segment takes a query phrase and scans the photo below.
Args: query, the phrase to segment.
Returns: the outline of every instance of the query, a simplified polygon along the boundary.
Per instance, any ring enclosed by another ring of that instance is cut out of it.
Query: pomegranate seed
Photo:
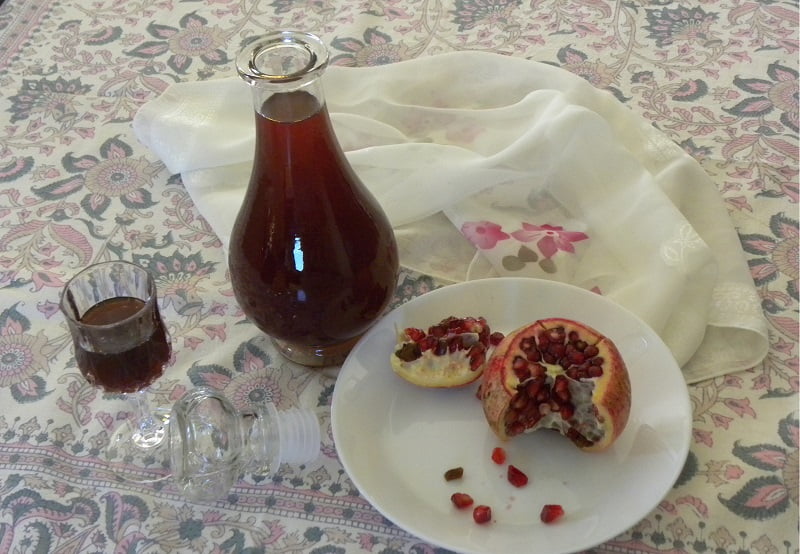
[[[464,345],[462,335],[456,335],[449,338],[448,341],[448,351],[451,353],[464,349]]]
[[[529,399],[525,395],[519,394],[514,397],[510,403],[511,409],[517,410],[521,410],[526,407]]]
[[[531,362],[540,362],[542,358],[541,352],[535,348],[525,352],[526,354],[526,359]]]
[[[421,350],[418,344],[411,342],[405,343],[394,353],[400,359],[407,362],[411,362],[421,357]]]
[[[462,319],[451,316],[442,322],[449,329],[456,331],[463,331],[465,327],[465,324],[472,318]]]
[[[564,511],[562,505],[552,504],[547,505],[543,506],[540,516],[541,521],[548,524],[556,521],[564,515]]]
[[[491,458],[496,464],[501,465],[505,463],[506,459],[506,453],[504,449],[500,447],[495,447],[492,452]]]
[[[520,421],[514,421],[507,424],[506,434],[509,436],[515,436],[524,433],[525,427]]]
[[[458,467],[447,470],[444,474],[445,481],[450,481],[462,478],[464,471],[462,467]]]
[[[492,516],[491,507],[484,505],[479,505],[474,508],[473,513],[473,518],[476,523],[480,524],[484,524],[490,521]]]
[[[531,372],[526,366],[521,368],[514,368],[515,375],[520,382],[524,382],[531,377]]]
[[[508,480],[512,485],[519,488],[524,486],[528,483],[528,479],[527,475],[513,465],[509,465],[507,474]]]
[[[491,345],[496,346],[503,340],[504,336],[504,334],[496,331],[491,333],[489,337],[489,341]]]
[[[420,350],[423,352],[435,348],[438,344],[438,338],[428,335],[422,339],[419,343]]]
[[[461,493],[457,492],[451,496],[451,502],[459,509],[463,509],[472,505],[474,501],[470,495],[465,493]]]
[[[580,352],[576,351],[572,351],[567,354],[567,359],[569,363],[575,365],[579,365],[585,362],[586,358],[584,354]]]
[[[476,371],[486,362],[486,357],[485,348],[479,343],[470,348],[468,352],[469,363],[471,371]]]
[[[420,329],[416,328],[406,328],[405,333],[411,341],[418,342],[426,336],[424,331]]]
[[[480,328],[479,321],[473,317],[468,316],[458,321],[458,324],[462,330],[470,332],[479,332]]]
[[[539,380],[529,380],[525,386],[525,392],[528,397],[532,398],[536,398],[542,390],[544,383]]]
[[[474,357],[470,358],[470,371],[477,371],[484,364],[485,360],[485,355],[481,354],[481,355]]]

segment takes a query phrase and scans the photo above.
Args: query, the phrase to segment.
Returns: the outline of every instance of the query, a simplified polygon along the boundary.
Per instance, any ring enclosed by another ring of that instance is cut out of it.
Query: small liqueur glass
[[[111,435],[105,456],[111,470],[124,480],[136,482],[153,482],[169,477],[169,455],[166,443],[169,410],[150,408],[147,388],[162,375],[171,357],[171,342],[158,308],[156,287],[153,278],[146,269],[126,261],[109,261],[91,265],[74,276],[66,285],[62,293],[60,307],[66,318],[73,341],[77,366],[89,383],[108,393],[122,394],[132,402],[133,412]]]

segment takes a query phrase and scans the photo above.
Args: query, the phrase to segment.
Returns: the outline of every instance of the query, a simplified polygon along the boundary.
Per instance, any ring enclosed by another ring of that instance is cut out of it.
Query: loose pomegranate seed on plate
[[[451,497],[451,502],[459,509],[463,509],[473,504],[473,499],[469,494],[456,492]]]
[[[543,506],[540,516],[541,521],[545,523],[552,523],[558,520],[564,515],[564,511],[562,505],[552,504],[548,504]]]
[[[447,470],[444,474],[445,481],[450,481],[462,478],[464,471],[462,467],[456,467]]]
[[[506,462],[506,453],[504,449],[500,447],[495,447],[492,452],[491,458],[496,464],[501,465]]]
[[[528,478],[526,474],[513,465],[509,465],[507,474],[508,480],[512,485],[519,488],[525,486],[528,482]]]
[[[491,507],[484,505],[479,505],[474,508],[473,513],[473,518],[476,523],[480,524],[484,524],[490,521],[492,516]]]

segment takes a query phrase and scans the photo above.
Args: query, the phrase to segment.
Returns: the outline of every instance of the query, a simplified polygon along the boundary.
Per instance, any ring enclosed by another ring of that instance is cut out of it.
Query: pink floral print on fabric
[[[574,243],[589,239],[588,235],[582,232],[565,230],[562,226],[548,224],[538,225],[522,222],[521,228],[510,233],[505,232],[499,224],[483,220],[464,222],[461,227],[462,234],[475,246],[480,250],[492,250],[502,241],[513,238],[521,243],[516,254],[506,252],[509,248],[504,248],[505,254],[497,260],[506,271],[514,272],[524,270],[530,263],[536,263],[544,273],[553,274],[558,272],[559,268],[553,258],[560,252],[576,254]],[[529,246],[523,243],[535,243]]]
[[[476,222],[466,222],[462,225],[461,230],[462,234],[479,249],[489,249],[494,248],[498,241],[509,239],[511,236],[503,231],[500,225],[487,221],[480,221]]]
[[[531,242],[536,241],[536,244],[542,254],[546,258],[551,258],[560,251],[571,253],[575,253],[575,249],[573,243],[588,239],[588,237],[585,233],[574,231],[565,231],[562,226],[542,225],[540,226],[522,222],[522,229],[511,233],[514,238],[522,242]]]
[[[582,232],[565,230],[562,226],[558,226],[546,224],[538,225],[522,222],[522,228],[509,234],[502,230],[501,226],[495,223],[487,221],[464,222],[461,227],[461,231],[468,240],[478,248],[485,250],[494,248],[498,242],[512,237],[521,242],[535,242],[541,254],[546,258],[551,258],[561,251],[574,254],[575,250],[573,243],[589,239],[588,235]]]

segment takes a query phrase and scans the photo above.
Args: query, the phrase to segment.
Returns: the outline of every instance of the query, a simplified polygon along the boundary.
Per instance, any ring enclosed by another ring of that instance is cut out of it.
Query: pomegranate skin
[[[543,428],[554,428],[566,436],[580,449],[590,452],[603,451],[612,445],[623,431],[629,418],[631,405],[631,387],[628,372],[621,354],[611,340],[586,324],[563,318],[541,319],[509,333],[494,351],[484,372],[479,394],[488,424],[495,434],[503,440]]]

